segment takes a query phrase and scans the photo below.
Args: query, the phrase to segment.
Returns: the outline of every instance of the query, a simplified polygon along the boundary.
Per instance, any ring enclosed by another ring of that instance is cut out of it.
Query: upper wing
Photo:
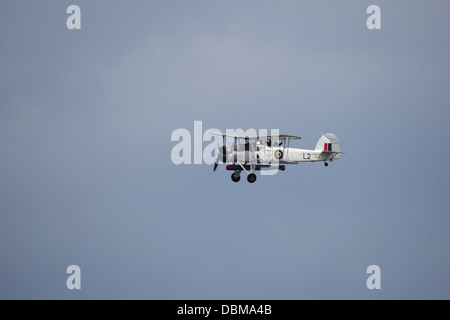
[[[302,138],[299,136],[292,135],[286,134],[282,134],[278,136],[280,140],[285,139],[295,140],[299,140]]]
[[[219,132],[212,132],[211,134],[215,135],[219,135],[223,137],[241,138],[245,138],[261,140],[266,140],[270,139],[279,140],[287,139],[294,140],[299,140],[302,138],[299,136],[284,134],[275,135],[255,136],[242,136],[226,134]]]

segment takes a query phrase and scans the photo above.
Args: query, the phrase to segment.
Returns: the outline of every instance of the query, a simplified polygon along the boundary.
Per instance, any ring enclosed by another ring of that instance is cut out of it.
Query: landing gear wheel
[[[232,173],[231,178],[233,182],[239,182],[240,180],[240,175],[235,175],[235,173]]]
[[[255,182],[257,177],[256,176],[254,173],[250,173],[247,177],[247,179],[249,183],[253,183]]]
[[[328,166],[328,163],[326,162],[323,164],[326,166]]]

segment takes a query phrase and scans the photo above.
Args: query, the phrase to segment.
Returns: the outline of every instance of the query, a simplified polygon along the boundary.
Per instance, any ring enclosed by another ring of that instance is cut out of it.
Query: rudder
[[[327,134],[322,135],[318,142],[317,143],[315,149],[316,151],[331,152],[339,153],[340,151],[340,147],[338,139],[335,135],[331,133],[327,133]],[[337,154],[334,158],[336,159],[341,156],[339,155],[341,154]]]

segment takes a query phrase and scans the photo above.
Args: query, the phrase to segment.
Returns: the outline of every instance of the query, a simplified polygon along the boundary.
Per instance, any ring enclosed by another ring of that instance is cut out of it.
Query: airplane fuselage
[[[250,162],[269,163],[291,163],[306,162],[327,161],[331,161],[338,158],[336,155],[332,153],[324,151],[313,150],[293,148],[274,147],[258,146],[255,151],[251,150],[246,150],[243,148],[236,148],[237,150],[227,150],[226,162],[237,162],[246,163]]]

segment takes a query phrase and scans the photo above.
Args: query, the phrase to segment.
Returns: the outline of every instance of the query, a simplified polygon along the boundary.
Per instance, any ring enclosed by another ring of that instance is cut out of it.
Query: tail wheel
[[[257,177],[256,176],[254,173],[250,173],[247,177],[247,179],[249,183],[253,183],[255,182]]]
[[[235,175],[235,173],[232,173],[231,178],[233,182],[239,182],[240,180],[240,175]]]

